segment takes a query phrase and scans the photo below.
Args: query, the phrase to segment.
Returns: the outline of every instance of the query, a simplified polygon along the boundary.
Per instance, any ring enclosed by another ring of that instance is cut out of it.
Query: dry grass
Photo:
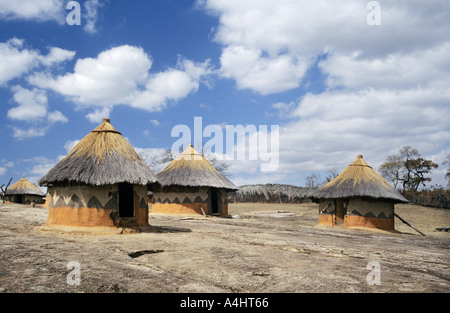
[[[290,212],[294,214],[291,218],[282,217],[282,221],[290,225],[307,226],[314,226],[318,225],[318,204],[313,203],[291,204],[246,203],[229,203],[229,215],[238,215],[242,218],[255,218],[276,217],[278,213],[285,213]],[[413,226],[429,236],[450,237],[450,232],[446,232],[436,231],[436,228],[450,227],[450,210],[440,209],[408,204],[395,204],[395,212]],[[398,232],[419,235],[416,231],[406,225],[396,218],[395,221],[395,228]]]
[[[450,232],[439,232],[435,230],[437,228],[450,227],[450,210],[446,209],[441,209],[409,204],[397,204],[395,207],[395,211],[399,216],[403,218],[414,227],[425,233],[427,235],[450,237]],[[409,227],[396,219],[396,230],[401,231],[399,232],[417,233]]]

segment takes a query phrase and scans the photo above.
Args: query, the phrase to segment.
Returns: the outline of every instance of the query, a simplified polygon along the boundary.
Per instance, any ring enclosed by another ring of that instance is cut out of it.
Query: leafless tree
[[[338,172],[337,168],[332,168],[327,171],[327,176],[326,174],[325,180],[323,184],[325,184],[331,181],[339,175],[339,170]]]
[[[401,156],[397,155],[392,155],[387,157],[386,161],[380,166],[379,170],[382,176],[389,181],[393,183],[395,189],[396,187],[397,189],[397,185],[400,179],[400,176],[401,170],[403,166],[403,162]]]
[[[447,171],[445,177],[446,178],[448,182],[447,183],[447,188],[449,188],[450,190],[450,154],[447,154],[445,161],[444,160],[443,165],[447,165],[448,167],[447,166]]]
[[[5,188],[2,188],[6,185],[4,184],[3,183],[0,187],[1,191],[2,189],[3,197],[3,203],[5,203],[5,199],[4,196],[5,196],[9,186],[13,178],[11,177],[8,183]]]
[[[312,173],[311,174],[305,178],[306,186],[307,187],[316,188],[320,187],[321,183],[321,181],[320,174]]]

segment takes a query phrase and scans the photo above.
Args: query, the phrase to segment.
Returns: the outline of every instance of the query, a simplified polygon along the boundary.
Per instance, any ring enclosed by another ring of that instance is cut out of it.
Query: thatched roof
[[[30,195],[45,196],[45,193],[34,184],[27,180],[26,178],[22,177],[23,178],[9,187],[6,192],[5,195]]]
[[[44,186],[56,183],[81,183],[91,185],[105,185],[126,182],[132,184],[146,185],[157,181],[156,176],[136,152],[129,142],[110,123],[110,119],[104,119],[102,124],[93,130],[76,145],[64,159],[63,159],[44,176],[39,181],[39,185]]]
[[[394,202],[409,202],[381,176],[364,161],[362,155],[358,155],[357,159],[352,163],[334,179],[320,188],[312,194],[312,198],[317,199],[331,199],[353,197],[368,197],[378,199],[384,199],[391,200]]]
[[[157,175],[159,183],[163,186],[184,186],[197,187],[204,186],[209,187],[224,188],[228,190],[237,190],[236,186],[215,169],[213,165],[190,145],[187,149],[183,152],[161,171]]]
[[[229,195],[236,197],[236,201],[243,201],[254,198],[263,198],[267,201],[274,200],[278,202],[282,197],[284,201],[292,201],[296,199],[301,199],[308,198],[317,188],[305,187],[301,187],[292,185],[282,184],[257,184],[253,185],[243,185],[238,187],[238,190]]]

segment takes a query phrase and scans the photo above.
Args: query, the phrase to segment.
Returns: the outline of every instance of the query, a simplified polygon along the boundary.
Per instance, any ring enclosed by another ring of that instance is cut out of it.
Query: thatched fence
[[[301,187],[291,185],[279,184],[260,184],[258,185],[245,185],[238,187],[237,191],[228,193],[228,201],[231,203],[247,202],[254,203],[300,203],[311,202],[309,195],[317,188]]]

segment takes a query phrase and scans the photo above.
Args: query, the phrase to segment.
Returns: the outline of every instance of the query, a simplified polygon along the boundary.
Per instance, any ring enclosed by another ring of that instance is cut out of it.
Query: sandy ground
[[[199,293],[203,292],[224,293],[249,292],[255,293],[362,292],[376,293],[395,292],[450,292],[450,233],[434,231],[438,227],[450,227],[450,211],[407,205],[396,206],[396,213],[428,236],[422,236],[396,219],[396,233],[379,232],[317,227],[318,211],[316,204],[231,204],[229,210],[233,218],[149,214],[150,230],[142,233],[121,235],[85,235],[61,233],[37,230],[47,220],[46,208],[14,204],[0,204],[0,292],[92,292]],[[66,268],[70,261],[80,265],[79,285],[68,284],[74,276],[73,267]],[[378,284],[368,284],[367,276],[380,278]],[[380,267],[367,267],[370,262]]]

